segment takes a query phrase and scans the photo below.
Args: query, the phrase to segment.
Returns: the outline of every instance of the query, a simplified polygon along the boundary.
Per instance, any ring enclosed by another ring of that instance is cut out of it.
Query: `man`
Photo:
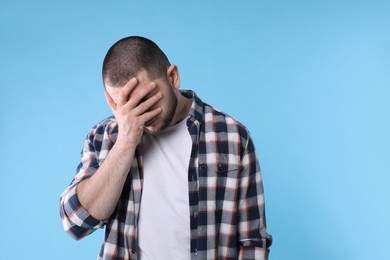
[[[229,116],[204,103],[191,91],[179,91],[180,79],[178,68],[170,63],[165,55],[156,44],[147,39],[133,36],[122,39],[110,47],[103,64],[103,79],[107,101],[114,114],[93,127],[85,141],[81,160],[74,180],[61,196],[61,215],[64,227],[74,238],[79,239],[105,226],[106,232],[98,259],[267,259],[272,237],[266,233],[266,227],[262,181],[258,161],[250,135],[246,128]]]

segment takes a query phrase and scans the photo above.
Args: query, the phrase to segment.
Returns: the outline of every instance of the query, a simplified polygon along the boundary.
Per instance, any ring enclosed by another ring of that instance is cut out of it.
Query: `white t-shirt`
[[[190,219],[188,177],[188,170],[192,143],[190,135],[187,129],[186,119],[173,126],[169,127],[157,135],[145,134],[143,139],[144,153],[144,157],[143,161],[144,169],[143,187],[138,224],[138,253],[141,260],[178,259],[190,259]]]

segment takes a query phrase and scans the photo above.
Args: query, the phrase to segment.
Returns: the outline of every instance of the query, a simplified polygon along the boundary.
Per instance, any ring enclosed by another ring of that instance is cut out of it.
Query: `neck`
[[[175,94],[176,94],[177,100],[177,105],[174,117],[171,125],[173,125],[181,121],[188,116],[193,100],[192,98],[187,98],[182,95],[178,90]]]

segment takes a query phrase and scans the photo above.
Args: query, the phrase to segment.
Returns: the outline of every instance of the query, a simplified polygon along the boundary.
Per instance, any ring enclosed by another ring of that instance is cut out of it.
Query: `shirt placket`
[[[189,169],[188,173],[189,189],[190,216],[191,240],[191,254],[195,253],[196,257],[198,254],[198,239],[199,235],[198,224],[199,199],[198,182],[198,169],[197,164],[199,147],[200,121],[197,117],[194,121],[193,118],[191,114],[188,123],[188,130],[191,136],[192,142],[193,144],[191,154]]]
[[[139,194],[134,196],[134,215],[135,213],[134,221],[133,226],[134,224],[134,238],[131,242],[131,248],[130,253],[131,255],[130,259],[135,260],[139,259],[138,258],[138,222],[140,207],[142,193],[143,185],[143,148],[141,143],[137,148],[136,152],[136,156],[138,171],[136,171],[136,175],[132,181],[132,185],[131,192],[139,192]],[[140,191],[134,191],[133,187],[140,187]]]

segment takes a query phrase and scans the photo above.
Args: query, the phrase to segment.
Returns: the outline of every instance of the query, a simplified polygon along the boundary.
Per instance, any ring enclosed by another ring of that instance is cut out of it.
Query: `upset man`
[[[132,36],[121,39],[110,48],[103,62],[103,80],[107,102],[114,115],[105,119],[92,128],[85,140],[77,173],[71,184],[62,194],[60,202],[62,222],[66,231],[77,239],[83,238],[97,229],[105,227],[105,236],[97,259],[139,259],[143,260],[174,259],[267,259],[272,238],[266,231],[263,187],[259,164],[253,142],[247,129],[235,119],[205,103],[193,91],[179,90],[180,78],[177,66],[171,65],[166,56],[154,42],[142,37]]]

